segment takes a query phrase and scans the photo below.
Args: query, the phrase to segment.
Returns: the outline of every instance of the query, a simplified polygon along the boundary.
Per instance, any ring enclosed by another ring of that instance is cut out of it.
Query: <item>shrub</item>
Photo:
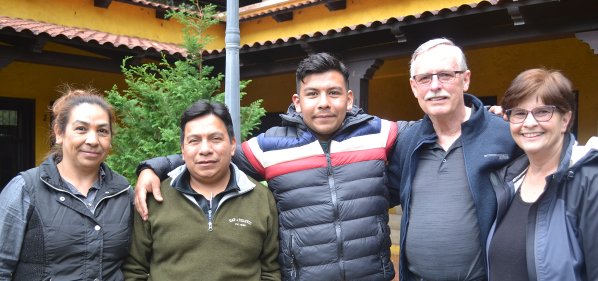
[[[136,65],[127,64],[130,58],[124,58],[121,68],[128,88],[120,90],[115,84],[107,93],[107,99],[114,107],[117,118],[115,129],[116,133],[113,142],[113,153],[106,159],[110,167],[124,175],[134,185],[136,180],[135,169],[140,161],[154,157],[180,153],[179,138],[180,131],[179,126],[181,113],[193,102],[201,99],[213,101],[224,102],[224,93],[218,93],[222,86],[222,74],[212,75],[212,67],[202,65],[201,51],[210,38],[203,35],[205,30],[216,22],[213,16],[215,12],[214,5],[201,8],[195,3],[198,12],[185,9],[168,14],[183,24],[184,47],[188,54],[186,59],[170,62],[163,56],[161,62]],[[241,108],[241,138],[245,139],[253,129],[260,125],[260,119],[266,112],[261,106],[262,100],[257,100],[249,105]],[[250,81],[241,81],[240,87],[241,91]],[[246,93],[240,93],[242,98]]]

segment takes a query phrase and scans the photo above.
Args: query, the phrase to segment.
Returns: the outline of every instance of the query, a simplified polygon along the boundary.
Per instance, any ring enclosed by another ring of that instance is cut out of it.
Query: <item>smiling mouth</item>
[[[313,117],[317,119],[319,118],[320,119],[333,118],[336,116],[332,115],[317,115]]]
[[[540,136],[544,133],[522,133],[521,135],[524,137],[529,138]]]
[[[448,99],[448,97],[440,96],[436,96],[438,97],[434,97],[426,98],[426,101],[439,101],[443,100]]]

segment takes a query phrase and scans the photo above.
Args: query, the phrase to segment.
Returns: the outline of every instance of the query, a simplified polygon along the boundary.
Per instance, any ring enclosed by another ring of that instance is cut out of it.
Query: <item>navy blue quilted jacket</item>
[[[324,152],[316,137],[305,125],[292,105],[287,114],[282,116],[284,127],[276,127],[242,144],[243,163],[247,164],[266,180],[276,199],[279,212],[281,253],[279,258],[284,280],[391,280],[395,273],[390,258],[390,230],[388,226],[388,191],[383,179],[386,159],[397,136],[396,124],[364,113],[356,108],[348,114],[341,128],[332,136],[328,152]]]

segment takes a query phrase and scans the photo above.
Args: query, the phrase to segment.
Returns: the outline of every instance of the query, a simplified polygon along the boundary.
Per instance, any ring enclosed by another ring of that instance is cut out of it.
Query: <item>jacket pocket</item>
[[[391,244],[390,237],[390,230],[388,226],[382,217],[378,217],[377,219],[379,230],[377,237],[379,245],[379,255],[382,272],[384,277],[389,277],[394,275],[394,270],[391,263],[390,258],[390,250],[389,248]]]
[[[285,240],[281,240],[281,248],[282,246],[281,257],[282,259],[281,264],[284,280],[294,281],[295,280],[299,280],[298,275],[298,267],[295,253],[297,245],[294,240],[294,236],[292,234],[287,236]]]

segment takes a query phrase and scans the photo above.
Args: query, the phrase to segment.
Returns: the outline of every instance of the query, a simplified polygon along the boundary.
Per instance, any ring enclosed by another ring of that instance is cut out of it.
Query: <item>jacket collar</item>
[[[483,103],[479,99],[472,95],[468,94],[464,94],[464,102],[466,106],[471,107],[471,113],[470,118],[466,121],[462,123],[462,136],[464,135],[463,132],[472,131],[472,130],[479,131],[484,129],[479,128],[480,124],[486,124],[485,119],[487,118],[486,114],[488,114],[484,108]],[[427,138],[434,138],[437,136],[432,123],[430,117],[426,114],[423,119],[422,134]],[[477,137],[477,135],[473,134],[472,137]]]
[[[121,176],[117,177],[108,166],[101,162],[99,170],[99,178],[100,188],[110,193],[114,193],[130,187],[129,183],[123,178]],[[61,176],[58,170],[55,155],[51,155],[39,166],[41,179],[50,184],[55,188],[68,191],[68,189],[63,181]]]
[[[236,189],[239,194],[245,193],[251,190],[255,187],[255,184],[249,179],[247,175],[242,172],[235,164],[231,163],[230,165],[231,173],[231,177],[228,184],[226,189],[229,190],[229,188]],[[185,164],[184,164],[167,173],[170,178],[171,178],[170,185],[172,187],[178,191],[184,193],[189,193],[189,191],[182,189],[181,186],[184,186],[179,182],[182,180],[189,174],[188,170]]]

